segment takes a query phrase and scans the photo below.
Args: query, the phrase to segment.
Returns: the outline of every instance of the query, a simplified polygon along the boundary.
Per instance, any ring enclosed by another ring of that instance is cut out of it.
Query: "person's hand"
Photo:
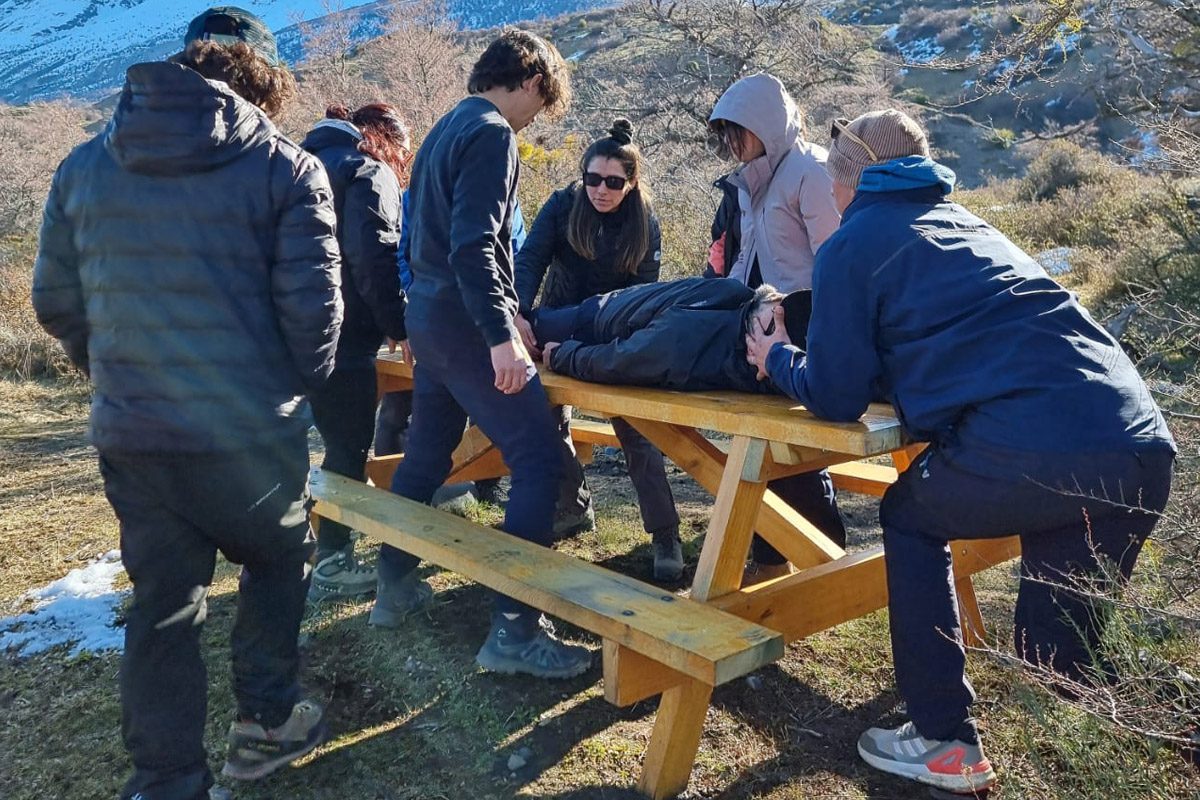
[[[489,349],[495,377],[495,387],[506,394],[515,394],[523,389],[529,378],[529,372],[533,364],[528,352],[519,339],[511,339]]]
[[[760,319],[752,319],[750,333],[746,336],[747,360],[751,365],[757,367],[757,379],[761,381],[768,377],[766,366],[767,357],[775,343],[791,344],[784,323],[784,312],[782,306],[777,306],[773,309],[770,323],[763,325]]]
[[[407,364],[411,366],[415,364],[415,361],[409,340],[405,339],[398,344],[402,360]]]
[[[552,370],[552,353],[554,349],[558,347],[560,343],[556,342],[548,342],[542,350],[542,362],[545,367]]]
[[[514,325],[524,346],[533,357],[537,358],[540,354],[537,342],[531,324],[526,320],[522,314],[518,313],[514,319]]]

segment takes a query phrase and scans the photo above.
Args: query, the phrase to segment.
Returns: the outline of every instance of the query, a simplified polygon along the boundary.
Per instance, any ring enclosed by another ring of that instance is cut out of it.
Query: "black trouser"
[[[839,513],[833,481],[827,470],[821,470],[785,477],[770,481],[767,488],[775,493],[786,503],[841,547],[845,547],[847,534]],[[752,558],[757,564],[774,565],[787,563],[787,558],[761,537],[755,534],[752,545]]]
[[[325,451],[322,469],[360,481],[365,481],[365,467],[374,434],[377,385],[374,358],[365,363],[336,367],[325,384],[309,394],[315,424],[324,441]],[[345,548],[350,542],[350,527],[338,522],[322,518],[317,531],[318,556]]]
[[[412,406],[412,390],[386,392],[381,399],[378,408],[378,415],[374,437],[374,452],[376,456],[383,456],[404,453]]]
[[[139,795],[147,800],[191,800],[204,796],[212,781],[203,744],[207,707],[207,675],[200,651],[200,634],[218,549],[231,562],[242,564],[237,614],[231,636],[234,688],[239,715],[273,728],[286,720],[299,697],[297,640],[309,582],[309,559],[314,549],[308,514],[308,457],[305,433],[298,431],[283,440],[249,450],[216,454],[151,456],[104,452],[99,459],[106,494],[120,522],[122,560],[133,586],[133,601],[125,618],[125,645],[120,674],[123,740],[136,768],[121,797]]]
[[[622,418],[612,418],[611,422],[624,454],[629,475],[636,492],[644,529],[649,533],[678,528],[680,521],[666,474],[663,453]],[[556,408],[563,445],[564,473],[559,485],[556,513],[584,514],[591,504],[591,495],[582,466],[578,461],[570,431],[571,407],[560,406]]]
[[[1021,535],[1022,561],[1014,629],[1016,652],[1029,662],[1045,664],[1075,678],[1093,661],[1103,620],[1090,601],[1070,588],[1072,578],[1100,575],[1097,555],[1111,559],[1119,580],[1126,579],[1169,494],[1173,455],[1163,451],[1073,454],[1029,453],[991,449],[986,453],[957,448],[931,448],[904,472],[884,496],[880,512],[885,544],[892,646],[897,684],[915,726],[925,738],[977,741],[969,710],[975,694],[964,674],[965,659],[948,540]]]
[[[544,545],[550,544],[556,490],[562,471],[557,428],[539,378],[531,367],[529,381],[519,393],[506,394],[495,388],[489,349],[470,320],[434,315],[410,315],[408,330],[415,357],[412,424],[407,439],[405,457],[393,476],[392,492],[427,504],[452,470],[452,454],[462,438],[468,416],[498,448],[511,473],[511,487],[503,527],[507,533]],[[379,563],[382,579],[387,580],[405,574],[417,565],[417,558],[387,544],[381,546]],[[531,609],[508,597],[497,595],[496,608],[500,612],[520,614]]]

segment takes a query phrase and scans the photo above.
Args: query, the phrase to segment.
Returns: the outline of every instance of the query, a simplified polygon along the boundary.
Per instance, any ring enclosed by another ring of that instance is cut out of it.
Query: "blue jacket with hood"
[[[1071,453],[1175,448],[1162,416],[1132,363],[1117,343],[1068,292],[1000,232],[946,197],[954,186],[954,172],[928,158],[910,157],[867,168],[839,229],[820,250],[814,268],[814,293],[807,354],[779,343],[770,352],[766,366],[773,382],[820,417],[840,421],[856,420],[875,396],[887,396],[911,437],[940,444],[982,445],[1024,451]]]

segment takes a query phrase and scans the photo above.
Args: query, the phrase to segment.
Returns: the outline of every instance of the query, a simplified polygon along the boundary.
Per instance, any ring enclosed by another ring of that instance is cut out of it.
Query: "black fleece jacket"
[[[545,278],[541,304],[551,308],[580,303],[588,297],[638,284],[655,282],[659,279],[661,260],[661,235],[658,220],[651,215],[649,245],[646,254],[634,273],[618,272],[615,265],[617,237],[630,209],[626,204],[611,213],[601,215],[601,228],[595,244],[595,258],[588,260],[573,248],[568,239],[569,218],[577,192],[584,190],[577,181],[574,185],[555,191],[542,207],[516,260],[516,284],[522,312],[529,313]]]
[[[513,321],[519,307],[514,283],[511,232],[519,170],[516,135],[494,104],[476,95],[463,100],[434,126],[415,157],[409,194],[411,207],[408,261],[414,279],[409,292],[409,318],[459,318],[476,326],[489,347],[518,337]]]
[[[301,147],[318,157],[325,167],[333,193],[338,222],[338,238],[342,255],[341,277],[345,313],[337,349],[337,364],[344,367],[352,362],[373,360],[385,335],[397,341],[406,339],[404,320],[406,299],[400,283],[398,265],[401,213],[401,192],[398,180],[390,167],[356,149],[360,140],[345,123],[324,120],[306,136]]]

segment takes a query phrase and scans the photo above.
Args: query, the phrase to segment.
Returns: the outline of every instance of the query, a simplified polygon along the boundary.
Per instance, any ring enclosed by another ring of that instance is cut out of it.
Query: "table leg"
[[[740,436],[735,438],[726,462],[692,587],[692,599],[705,602],[740,588],[746,559],[766,487],[767,441]]]
[[[701,682],[690,679],[684,683],[666,690],[662,696],[649,745],[646,752],[639,787],[643,793],[654,800],[674,797],[685,790],[692,770],[713,688]]]

